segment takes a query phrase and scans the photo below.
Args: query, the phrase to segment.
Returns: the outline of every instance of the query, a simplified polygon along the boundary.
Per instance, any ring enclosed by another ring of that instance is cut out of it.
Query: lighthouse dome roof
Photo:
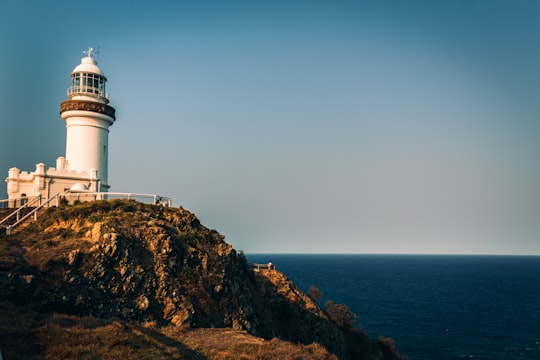
[[[101,70],[97,65],[97,61],[92,57],[88,56],[81,59],[81,64],[75,67],[72,73],[77,73],[84,72],[98,74],[104,76],[103,72]]]

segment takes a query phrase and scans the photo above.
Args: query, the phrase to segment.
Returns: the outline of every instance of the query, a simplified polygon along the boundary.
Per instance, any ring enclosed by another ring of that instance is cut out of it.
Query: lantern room
[[[69,99],[88,99],[89,96],[92,100],[107,104],[109,101],[109,97],[106,88],[106,83],[107,79],[103,74],[97,65],[97,61],[92,56],[93,49],[89,48],[85,53],[89,56],[81,59],[81,63],[71,72],[72,84],[67,91],[67,95]]]

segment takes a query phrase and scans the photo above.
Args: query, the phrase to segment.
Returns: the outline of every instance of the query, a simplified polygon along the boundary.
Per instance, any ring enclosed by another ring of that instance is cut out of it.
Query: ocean
[[[252,254],[246,256],[250,262],[263,263],[271,262],[306,293],[312,283],[324,293],[321,304],[328,300],[348,305],[357,316],[357,326],[364,329],[372,339],[380,335],[393,338],[400,351],[407,354],[411,360],[483,359],[540,360],[540,256],[475,256],[417,255],[302,255]]]

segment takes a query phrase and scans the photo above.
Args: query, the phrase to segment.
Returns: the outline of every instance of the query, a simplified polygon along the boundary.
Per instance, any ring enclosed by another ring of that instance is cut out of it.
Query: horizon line
[[[363,255],[386,256],[495,256],[531,257],[540,257],[540,254],[516,254],[494,253],[342,253],[308,252],[304,253],[294,252],[251,252],[241,251],[245,254],[254,255]],[[236,251],[241,252],[240,249]]]

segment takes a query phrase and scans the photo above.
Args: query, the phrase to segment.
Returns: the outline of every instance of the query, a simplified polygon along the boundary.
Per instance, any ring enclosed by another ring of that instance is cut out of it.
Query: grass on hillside
[[[246,332],[229,329],[210,329],[184,330],[171,326],[160,328],[116,320],[102,320],[89,317],[82,317],[60,314],[47,315],[16,307],[8,303],[0,303],[0,349],[3,359],[33,360],[40,359],[77,359],[81,360],[100,359],[150,359],[154,360],[169,359],[217,360],[234,359],[265,359],[269,360],[288,359],[337,359],[318,344],[299,345],[276,339],[267,341],[250,335]]]

